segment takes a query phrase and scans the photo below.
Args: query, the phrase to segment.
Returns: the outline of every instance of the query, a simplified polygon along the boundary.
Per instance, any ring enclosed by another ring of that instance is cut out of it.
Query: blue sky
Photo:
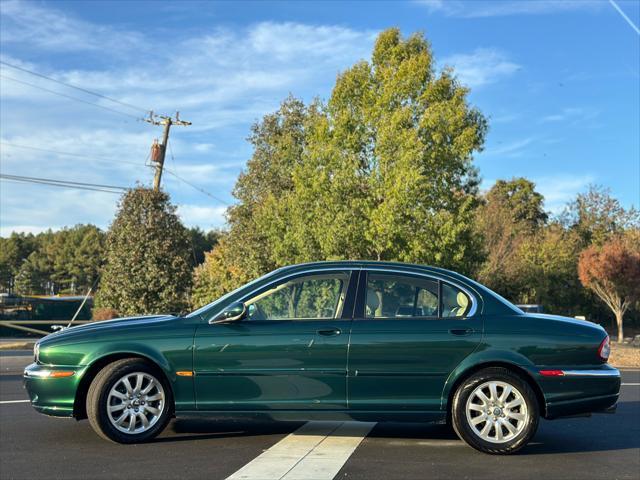
[[[615,0],[627,21],[608,0],[528,1],[446,1],[432,0],[405,2],[191,2],[1,1],[0,59],[132,104],[162,112],[178,111],[194,125],[173,129],[166,166],[196,186],[231,204],[233,183],[252,153],[246,139],[251,124],[275,108],[290,93],[308,101],[315,96],[328,97],[337,73],[369,55],[377,32],[396,25],[405,35],[422,30],[429,39],[439,66],[453,65],[462,83],[472,87],[471,99],[491,120],[485,150],[475,156],[486,189],[497,179],[524,176],[533,180],[546,198],[546,209],[556,212],[591,182],[606,186],[627,207],[640,205],[640,36],[632,24],[640,25],[640,1]],[[154,172],[145,163],[151,141],[162,133],[158,127],[55,95],[0,77],[0,165],[3,173],[126,186],[150,183]],[[114,214],[117,195],[1,181],[0,186],[0,235],[14,230],[35,232],[80,223],[93,223],[106,228]],[[225,205],[167,174],[163,180],[185,223],[207,229],[223,225]],[[3,66],[0,74],[138,116],[144,114]],[[23,146],[73,153],[79,157],[41,152]]]

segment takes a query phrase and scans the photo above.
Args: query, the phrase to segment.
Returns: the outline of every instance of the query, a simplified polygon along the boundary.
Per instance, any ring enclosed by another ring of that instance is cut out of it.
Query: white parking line
[[[625,386],[640,386],[640,383],[623,383],[620,385]]]
[[[9,404],[22,403],[26,403],[31,401],[29,400],[11,400],[7,401],[0,401],[0,404]]]
[[[374,426],[376,422],[352,422],[308,422],[301,427],[267,450],[255,459],[227,478],[229,480],[330,480],[334,478],[361,442]]]

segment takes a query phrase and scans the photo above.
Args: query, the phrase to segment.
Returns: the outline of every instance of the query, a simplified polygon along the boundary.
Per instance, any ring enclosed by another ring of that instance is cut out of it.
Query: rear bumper
[[[615,413],[619,394],[606,396],[594,397],[551,403],[547,403],[547,413],[546,418],[551,419],[568,416],[572,416],[591,413]]]
[[[621,382],[620,371],[608,365],[592,369],[562,369],[563,375],[549,377],[538,375],[538,381],[543,391],[546,403],[546,418],[553,418],[590,413],[606,412],[613,413],[619,396]]]
[[[75,397],[78,384],[86,367],[51,367],[34,363],[25,368],[23,376],[23,384],[28,393],[32,406],[39,412],[47,415],[63,417],[69,417],[73,416]],[[72,375],[64,377],[51,376],[50,372],[68,372],[73,371]]]

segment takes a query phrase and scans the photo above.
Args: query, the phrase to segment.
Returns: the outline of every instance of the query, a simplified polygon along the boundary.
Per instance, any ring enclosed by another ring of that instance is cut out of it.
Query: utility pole
[[[154,125],[164,125],[162,143],[157,145],[157,141],[153,143],[152,150],[151,159],[155,164],[156,171],[155,173],[153,189],[159,192],[168,141],[170,129],[172,125],[187,126],[191,125],[191,122],[180,120],[179,116],[179,112],[176,111],[175,118],[164,116],[156,116],[151,111],[149,117],[145,121]]]

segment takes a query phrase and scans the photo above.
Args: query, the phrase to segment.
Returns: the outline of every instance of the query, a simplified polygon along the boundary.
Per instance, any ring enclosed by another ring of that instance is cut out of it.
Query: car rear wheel
[[[507,454],[514,453],[524,447],[536,432],[539,420],[539,408],[535,394],[527,382],[516,374],[505,368],[488,368],[473,375],[462,383],[454,395],[451,414],[453,426],[458,436],[470,446],[486,453],[497,454]]]
[[[147,441],[155,437],[166,427],[171,415],[172,398],[170,388],[163,376],[151,365],[141,359],[123,359],[110,364],[98,373],[91,383],[86,399],[87,416],[92,427],[102,438],[119,443],[137,443]]]

